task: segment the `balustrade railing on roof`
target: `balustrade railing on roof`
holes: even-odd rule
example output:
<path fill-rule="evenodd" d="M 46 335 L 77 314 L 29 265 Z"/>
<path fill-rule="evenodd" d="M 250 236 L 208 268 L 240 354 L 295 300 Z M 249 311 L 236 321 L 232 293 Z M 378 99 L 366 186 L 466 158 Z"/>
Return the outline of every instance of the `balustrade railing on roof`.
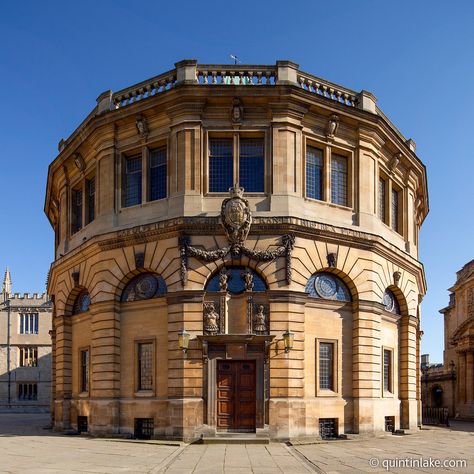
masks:
<path fill-rule="evenodd" d="M 335 101 L 352 107 L 356 106 L 357 96 L 356 92 L 342 87 L 303 72 L 298 71 L 297 76 L 297 81 L 302 88 L 312 93 L 331 99 Z"/>
<path fill-rule="evenodd" d="M 113 94 L 112 99 L 114 108 L 119 108 L 166 91 L 174 87 L 176 83 L 176 69 L 174 69 L 137 84 L 124 89 Z"/>
<path fill-rule="evenodd" d="M 277 68 L 274 66 L 267 66 L 215 65 L 197 65 L 197 79 L 199 84 L 206 85 L 275 85 L 277 81 Z"/>

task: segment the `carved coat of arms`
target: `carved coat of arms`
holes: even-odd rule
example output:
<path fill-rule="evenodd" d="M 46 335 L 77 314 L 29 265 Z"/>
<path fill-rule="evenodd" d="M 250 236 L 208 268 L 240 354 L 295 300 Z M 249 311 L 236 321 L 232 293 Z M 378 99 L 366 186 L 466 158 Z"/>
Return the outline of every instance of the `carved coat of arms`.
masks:
<path fill-rule="evenodd" d="M 221 211 L 221 217 L 223 226 L 232 251 L 238 251 L 245 241 L 248 235 L 250 228 L 252 219 L 248 201 L 243 198 L 244 189 L 236 185 L 230 189 L 231 196 L 222 202 Z"/>

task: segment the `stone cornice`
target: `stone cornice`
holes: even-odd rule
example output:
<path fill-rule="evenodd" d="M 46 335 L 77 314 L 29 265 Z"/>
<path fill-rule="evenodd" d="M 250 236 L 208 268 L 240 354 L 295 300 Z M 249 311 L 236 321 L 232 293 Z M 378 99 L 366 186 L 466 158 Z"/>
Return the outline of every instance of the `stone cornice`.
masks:
<path fill-rule="evenodd" d="M 290 234 L 302 238 L 314 238 L 331 243 L 345 245 L 375 253 L 391 261 L 417 278 L 417 283 L 421 294 L 425 294 L 426 286 L 422 264 L 408 254 L 403 253 L 380 236 L 369 233 L 294 217 L 264 217 L 254 216 L 250 235 L 274 235 L 279 237 L 283 234 Z M 53 263 L 51 268 L 52 276 L 57 265 L 65 265 L 68 261 L 71 268 L 86 257 L 100 252 L 169 238 L 177 238 L 183 233 L 190 236 L 223 235 L 220 218 L 216 217 L 182 217 L 119 230 L 115 232 L 96 236 L 78 247 L 65 256 Z"/>

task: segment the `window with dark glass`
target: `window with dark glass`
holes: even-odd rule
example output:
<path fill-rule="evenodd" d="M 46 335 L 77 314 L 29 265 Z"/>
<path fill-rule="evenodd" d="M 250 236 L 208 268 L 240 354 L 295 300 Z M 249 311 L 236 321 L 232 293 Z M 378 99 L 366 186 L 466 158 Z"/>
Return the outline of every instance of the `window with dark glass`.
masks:
<path fill-rule="evenodd" d="M 252 192 L 264 192 L 264 143 L 262 138 L 241 138 L 240 141 L 239 164 L 239 184 L 244 188 L 247 193 Z"/>
<path fill-rule="evenodd" d="M 86 225 L 92 222 L 95 218 L 95 177 L 90 178 L 86 180 L 85 184 L 86 200 Z"/>
<path fill-rule="evenodd" d="M 399 232 L 399 193 L 396 189 L 392 189 L 391 204 L 391 226 L 394 231 Z"/>
<path fill-rule="evenodd" d="M 23 401 L 36 400 L 37 400 L 38 390 L 37 383 L 19 383 L 18 386 L 18 399 Z"/>
<path fill-rule="evenodd" d="M 139 156 L 129 157 L 125 158 L 123 185 L 123 206 L 127 207 L 141 204 L 142 198 L 142 159 L 140 154 Z"/>
<path fill-rule="evenodd" d="M 80 391 L 85 392 L 89 391 L 89 350 L 81 350 L 80 353 Z"/>
<path fill-rule="evenodd" d="M 151 201 L 166 198 L 167 194 L 167 151 L 166 147 L 161 147 L 150 151 L 149 160 L 149 200 Z"/>
<path fill-rule="evenodd" d="M 383 387 L 384 391 L 392 393 L 392 366 L 391 368 L 392 360 L 392 354 L 390 350 L 384 349 L 383 354 Z"/>
<path fill-rule="evenodd" d="M 319 347 L 319 385 L 320 389 L 334 390 L 333 364 L 334 362 L 334 343 L 320 342 Z"/>
<path fill-rule="evenodd" d="M 348 204 L 348 193 L 347 178 L 348 172 L 347 170 L 348 166 L 346 157 L 332 153 L 331 160 L 331 202 L 338 205 L 347 206 Z"/>
<path fill-rule="evenodd" d="M 73 234 L 79 231 L 82 227 L 82 218 L 83 200 L 83 196 L 82 189 L 73 189 L 71 193 L 71 233 Z"/>
<path fill-rule="evenodd" d="M 311 146 L 307 146 L 306 151 L 306 196 L 313 199 L 323 200 L 323 151 L 317 148 Z"/>
<path fill-rule="evenodd" d="M 145 343 L 138 343 L 138 390 L 153 390 L 153 344 L 149 342 Z"/>
<path fill-rule="evenodd" d="M 209 192 L 228 192 L 229 188 L 233 186 L 233 139 L 229 138 L 211 138 L 209 141 Z"/>
<path fill-rule="evenodd" d="M 386 198 L 386 180 L 382 178 L 379 178 L 378 197 L 378 217 L 379 217 L 381 221 L 386 222 L 386 210 L 385 206 Z"/>

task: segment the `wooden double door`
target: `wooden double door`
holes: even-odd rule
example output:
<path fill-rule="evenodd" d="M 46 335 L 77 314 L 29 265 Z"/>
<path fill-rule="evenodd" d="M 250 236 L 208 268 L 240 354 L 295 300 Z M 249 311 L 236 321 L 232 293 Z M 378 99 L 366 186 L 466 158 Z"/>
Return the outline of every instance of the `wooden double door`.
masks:
<path fill-rule="evenodd" d="M 256 427 L 256 364 L 255 360 L 246 360 L 242 361 L 230 360 L 217 360 L 217 429 L 221 430 L 249 432 L 254 432 Z"/>

